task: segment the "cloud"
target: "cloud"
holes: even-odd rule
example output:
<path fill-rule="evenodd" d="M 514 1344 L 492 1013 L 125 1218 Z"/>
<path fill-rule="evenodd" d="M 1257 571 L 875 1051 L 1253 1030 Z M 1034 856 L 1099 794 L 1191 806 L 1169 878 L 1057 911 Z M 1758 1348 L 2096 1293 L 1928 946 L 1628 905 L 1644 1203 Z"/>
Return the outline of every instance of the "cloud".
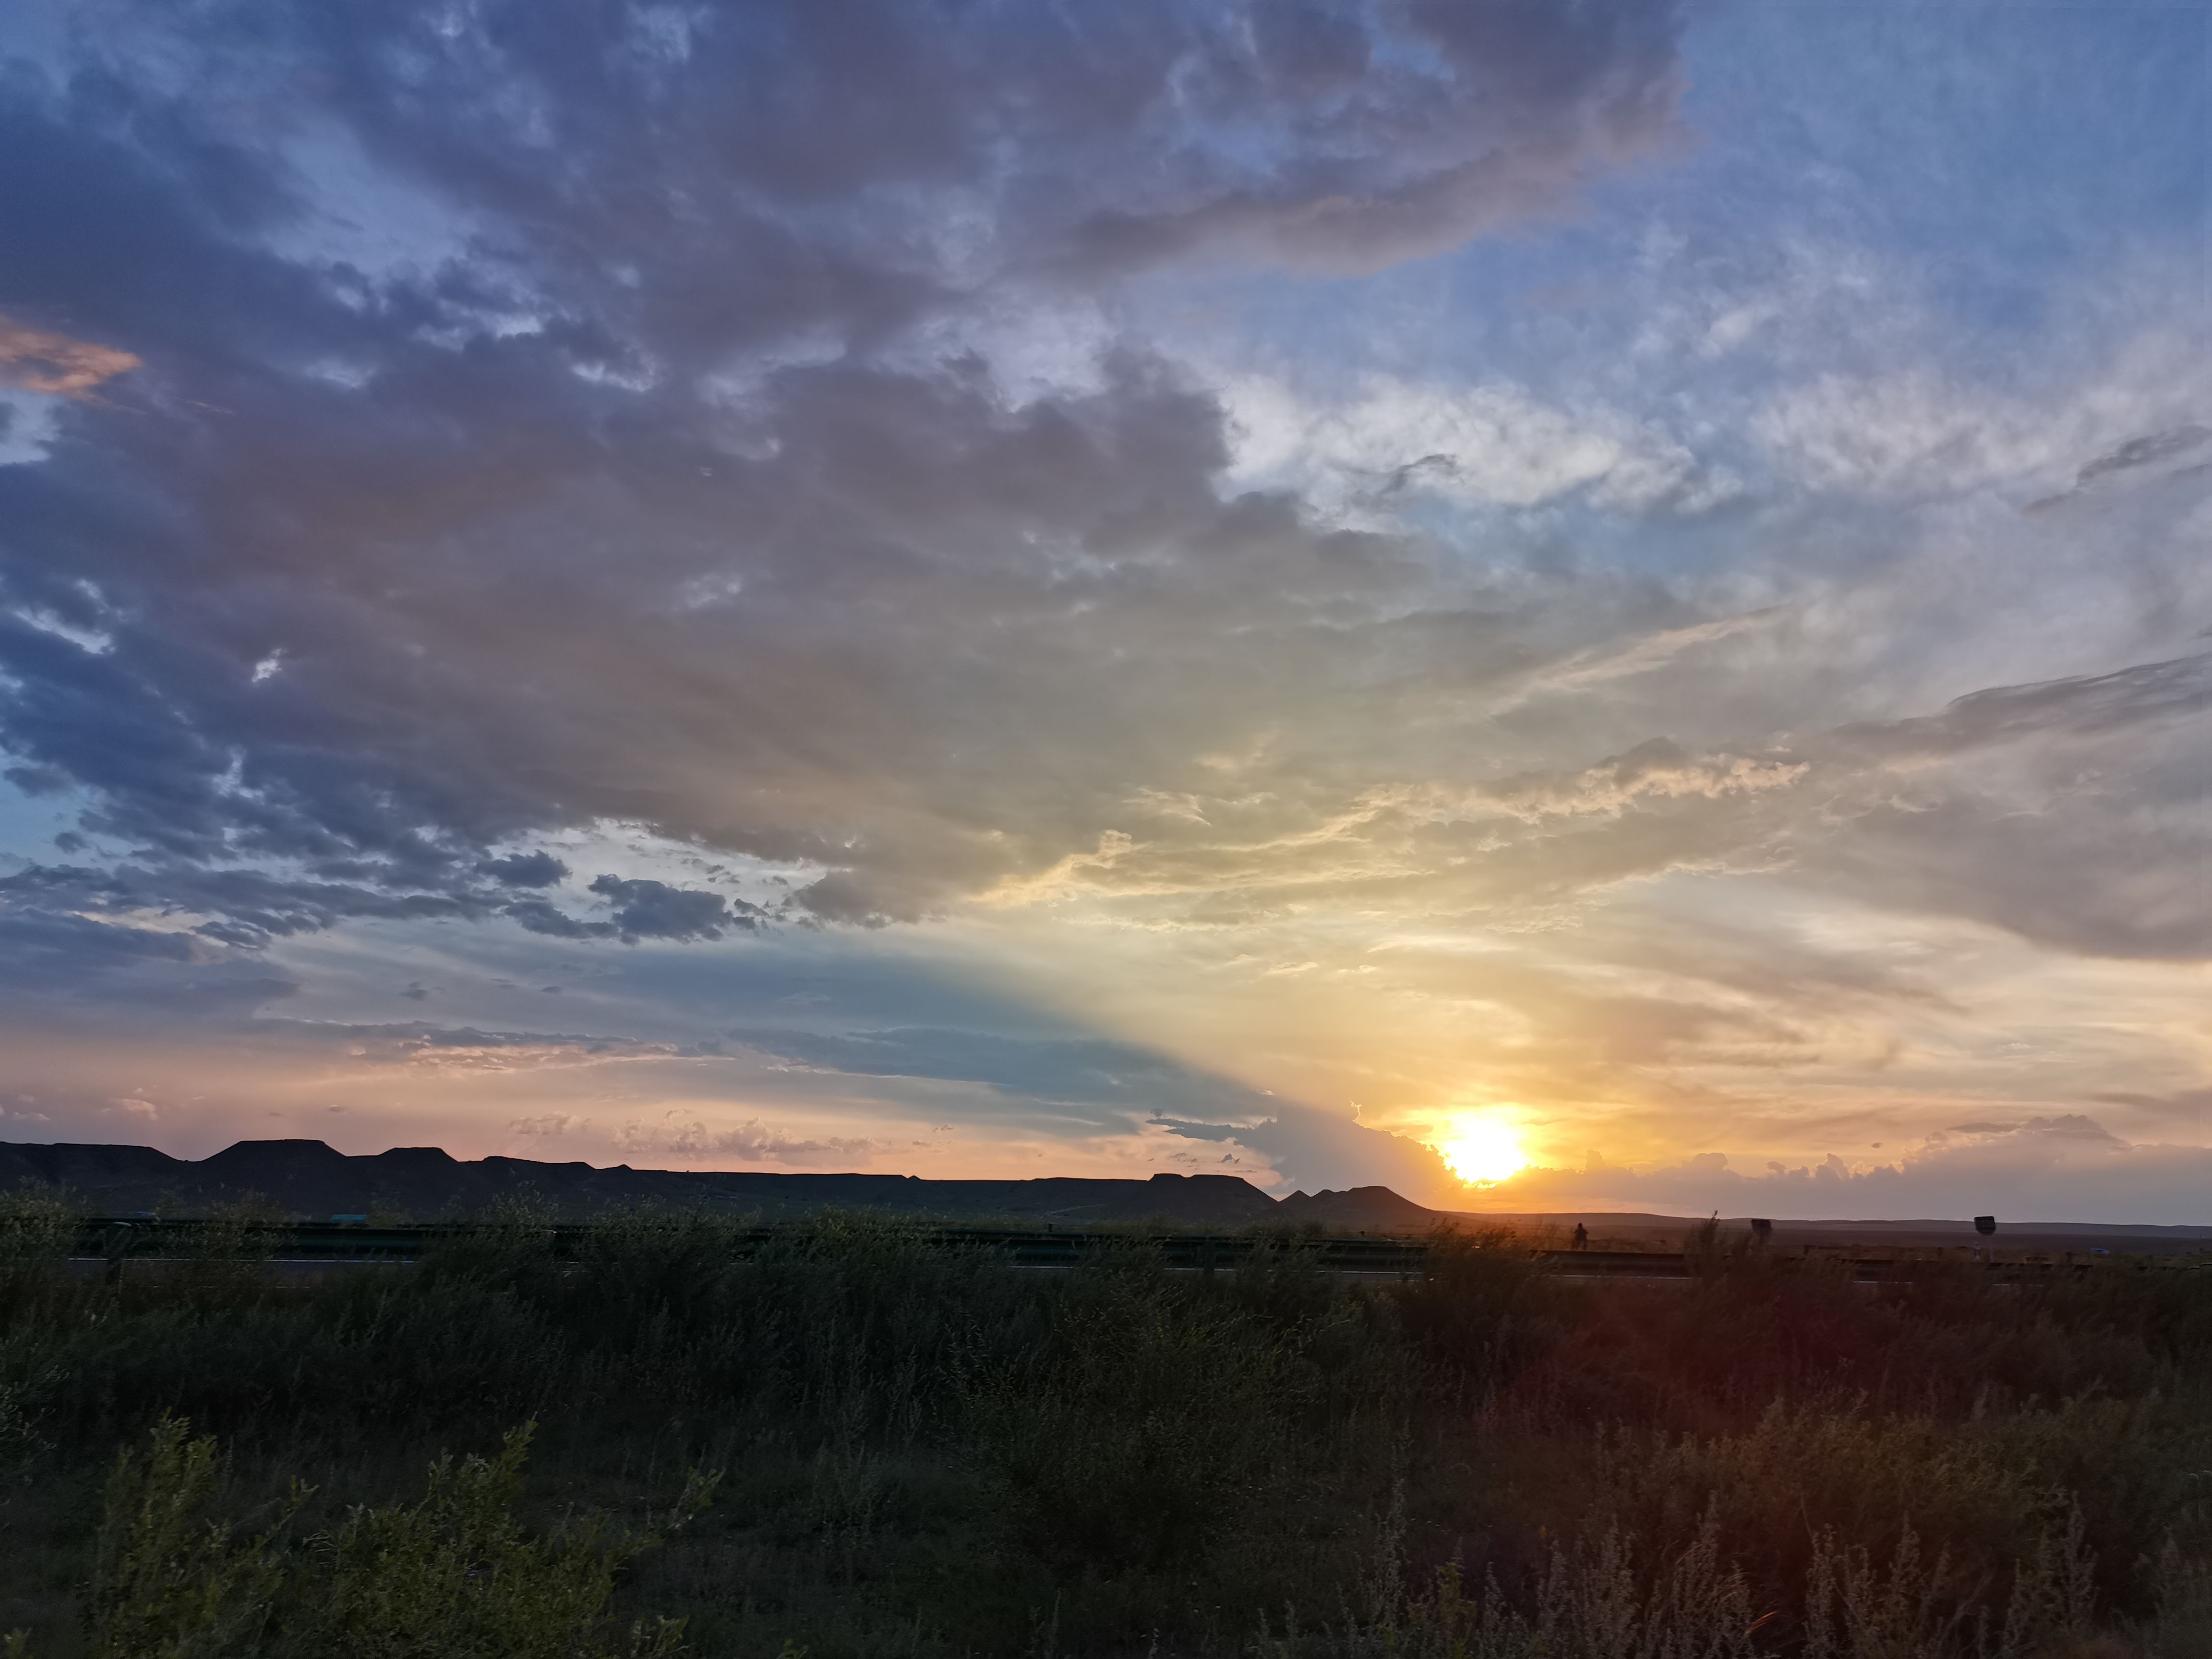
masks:
<path fill-rule="evenodd" d="M 502 912 L 526 931 L 552 938 L 577 939 L 606 937 L 614 931 L 609 924 L 579 921 L 545 900 L 534 898 L 518 899 L 505 906 Z"/>
<path fill-rule="evenodd" d="M 2000 340 L 1945 337 L 1945 319 L 1964 320 L 1920 291 L 1924 277 L 1903 266 L 1869 269 L 1844 249 L 1827 255 L 1862 267 L 1820 293 L 1783 291 L 1768 297 L 1800 319 L 1796 327 L 1824 327 L 1832 313 L 1853 313 L 1854 349 L 1807 352 L 1802 336 L 1787 349 L 1801 371 L 1777 377 L 1745 406 L 1741 428 L 1766 471 L 1786 490 L 1886 505 L 1965 500 L 1987 493 L 2032 514 L 2104 487 L 2117 474 L 2173 469 L 2164 465 L 2192 447 L 2201 395 L 2193 347 L 2174 328 L 2173 294 L 2156 277 L 2150 291 L 2098 290 L 2094 276 L 2081 280 L 2079 293 L 2103 292 L 2119 304 L 2098 326 L 2048 331 L 2051 352 L 2009 351 Z M 2053 496 L 2051 486 L 2070 476 L 2071 485 Z"/>
<path fill-rule="evenodd" d="M 675 940 L 716 939 L 729 929 L 750 930 L 759 927 L 760 908 L 743 901 L 731 902 L 722 896 L 703 890 L 681 889 L 649 878 L 627 879 L 605 874 L 592 880 L 588 888 L 615 908 L 611 927 L 626 944 L 647 938 Z"/>
<path fill-rule="evenodd" d="M 141 367 L 141 360 L 127 351 L 32 328 L 0 314 L 0 386 L 41 394 L 80 400 L 91 397 L 98 386 L 118 375 Z"/>
<path fill-rule="evenodd" d="M 1097 1133 L 1129 1132 L 1141 1126 L 1163 1128 L 1179 1139 L 1229 1144 L 1243 1153 L 1239 1164 L 1284 1193 L 1297 1186 L 1389 1184 L 1413 1196 L 1457 1188 L 1440 1158 L 1425 1145 L 1296 1101 L 1285 1100 L 1133 1043 L 1098 1037 L 1021 1036 L 950 1028 L 898 1027 L 830 1032 L 750 1027 L 730 1030 L 731 1039 L 760 1053 L 842 1078 L 899 1078 L 984 1084 L 1005 1098 L 996 1121 L 1021 1119 Z M 726 1138 L 711 1142 L 720 1151 L 738 1147 Z M 743 1156 L 789 1158 L 739 1148 Z"/>
<path fill-rule="evenodd" d="M 1653 739 L 1613 760 L 1565 778 L 1535 776 L 1510 779 L 1483 787 L 1475 793 L 1480 802 L 1528 819 L 1599 813 L 1616 817 L 1642 799 L 1702 797 L 1707 799 L 1789 787 L 1803 778 L 1811 768 L 1804 762 L 1741 756 L 1692 756 L 1666 739 Z"/>
<path fill-rule="evenodd" d="M 1381 915 L 1552 920 L 1677 872 L 1768 872 L 1902 914 L 1969 917 L 2073 953 L 2201 960 L 2212 937 L 2201 872 L 2207 707 L 2212 707 L 2212 657 L 2198 655 L 2060 680 L 1990 688 L 1958 698 L 1936 714 L 1808 732 L 1767 752 L 1694 751 L 1668 738 L 1650 738 L 1590 765 L 1452 782 L 1409 778 L 1328 792 L 1286 766 L 1271 769 L 1268 791 L 1236 797 L 1211 787 L 1173 792 L 1179 811 L 1114 813 L 1142 835 L 1115 827 L 1034 875 L 1002 882 L 990 896 L 998 904 L 1106 904 L 1189 925 L 1249 925 L 1256 918 L 1345 904 Z"/>
<path fill-rule="evenodd" d="M 2203 779 L 2212 757 L 2203 714 L 2212 708 L 2212 655 L 2198 654 L 2094 675 L 1992 689 L 1959 698 L 1937 715 L 1844 727 L 1803 748 L 1816 773 L 1832 775 L 1822 823 L 1806 828 L 1802 857 L 1828 881 L 1900 909 L 1967 915 L 2063 950 L 2094 955 L 2203 960 L 2212 949 L 2212 893 L 2203 883 Z"/>
<path fill-rule="evenodd" d="M 509 887 L 540 889 L 558 884 L 568 878 L 568 867 L 558 859 L 543 850 L 527 854 L 518 853 L 484 861 L 478 866 L 479 872 Z"/>
<path fill-rule="evenodd" d="M 1392 580 L 1389 549 L 1305 524 L 1288 502 L 1218 495 L 1225 430 L 1213 398 L 1161 362 L 1123 351 L 1091 392 L 1011 404 L 970 356 L 917 353 L 927 328 L 975 307 L 1211 248 L 1304 264 L 1372 268 L 1559 205 L 1590 174 L 1672 140 L 1679 82 L 1671 8 L 1604 3 L 1524 7 L 1479 23 L 1433 6 L 1218 9 L 1151 0 L 1097 29 L 885 0 L 687 13 L 508 4 L 454 19 L 427 5 L 303 16 L 249 3 L 186 36 L 150 7 L 70 79 L 9 98 L 7 216 L 49 228 L 0 255 L 0 286 L 131 344 L 149 368 L 151 412 L 73 424 L 45 463 L 0 478 L 0 595 L 53 626 L 0 625 L 0 738 L 28 776 L 84 791 L 87 829 L 185 865 L 283 858 L 458 893 L 471 873 L 550 887 L 526 854 L 479 868 L 485 847 L 610 817 L 673 838 L 817 869 L 797 902 L 826 921 L 908 920 L 1013 870 L 1050 863 L 1120 780 L 1102 779 L 1056 809 L 1025 798 L 1019 774 L 1073 742 L 1131 763 L 1154 744 L 1100 696 L 1121 650 L 1151 629 L 1169 661 L 1267 578 L 1281 622 L 1371 602 Z M 738 923 L 635 895 L 614 925 L 631 936 L 708 938 Z M 6 337 L 82 375 L 117 372 L 132 356 L 20 330 Z M 216 121 L 178 88 L 218 58 L 254 119 Z M 409 258 L 345 258 L 363 214 Z M 578 938 L 556 909 L 518 903 L 524 926 Z M 547 640 L 590 641 L 547 672 Z M 340 198 L 325 157 L 354 155 Z"/>
<path fill-rule="evenodd" d="M 1152 1121 L 1182 1138 L 1232 1145 L 1267 1160 L 1277 1175 L 1273 1188 L 1279 1198 L 1293 1190 L 1315 1191 L 1361 1186 L 1385 1186 L 1417 1202 L 1449 1208 L 1466 1191 L 1440 1155 L 1425 1143 L 1408 1136 L 1367 1127 L 1348 1117 L 1310 1107 L 1272 1104 L 1269 1115 L 1241 1126 L 1195 1122 L 1163 1116 Z"/>
<path fill-rule="evenodd" d="M 2212 428 L 2192 423 L 2127 441 L 2111 452 L 2086 465 L 2077 476 L 2078 485 L 2086 486 L 2104 476 L 2155 465 L 2195 449 L 2212 437 Z"/>
<path fill-rule="evenodd" d="M 0 484 L 0 811 L 23 856 L 0 872 L 19 1017 L 206 1018 L 231 1036 L 277 1000 L 357 1024 L 417 984 L 465 1031 L 528 1026 L 487 984 L 563 985 L 563 1006 L 668 1051 L 808 1024 L 761 1051 L 888 1099 L 936 1091 L 1062 1126 L 1245 1124 L 1306 1181 L 1421 1164 L 1282 1103 L 1373 1097 L 1412 1122 L 1461 1078 L 1488 1097 L 1692 1112 L 1842 1066 L 1911 1068 L 1999 977 L 1975 952 L 2020 950 L 2007 1040 L 2080 1048 L 2115 1022 L 2065 976 L 2201 961 L 2205 625 L 2201 490 L 2143 488 L 2200 458 L 2194 361 L 2164 323 L 2179 293 L 2102 255 L 1996 319 L 1917 275 L 1955 268 L 1863 203 L 1810 136 L 1830 82 L 1790 83 L 1791 131 L 1684 147 L 1680 12 L 1670 3 L 1139 0 L 1105 13 L 859 0 L 678 9 L 557 0 L 310 8 L 246 0 L 202 13 L 125 1 L 0 87 L 0 295 L 48 330 L 6 367 L 58 386 Z M 1012 981 L 1039 1006 L 1097 1010 L 1096 1032 L 976 1016 L 941 989 L 824 970 L 815 1013 L 702 1007 L 683 975 L 793 973 L 844 949 Z M 2195 1051 L 2133 1016 L 2109 1091 L 2184 1097 Z M 1710 85 L 1758 86 L 1736 33 L 1702 30 Z M 2096 530 L 2017 505 L 2067 486 L 2097 494 Z M 423 1042 L 459 1067 L 536 1052 Z M 1930 1122 L 2020 1118 L 1944 1097 Z M 610 984 L 658 984 L 603 1021 Z"/>
<path fill-rule="evenodd" d="M 2212 652 L 2136 665 L 2106 674 L 2075 677 L 1991 688 L 1957 698 L 1937 715 L 1838 728 L 1832 740 L 1838 750 L 1872 756 L 1893 763 L 1912 763 L 2046 737 L 2092 741 L 2113 738 L 2136 729 L 2157 729 L 2193 718 L 2212 706 Z"/>
<path fill-rule="evenodd" d="M 2212 1085 L 2160 1093 L 2147 1093 L 2128 1091 L 2112 1091 L 2100 1093 L 2094 1097 L 2102 1103 L 2121 1106 L 2167 1123 L 2201 1126 L 2212 1119 Z"/>
<path fill-rule="evenodd" d="M 512 897 L 517 872 L 532 879 L 563 866 L 546 854 L 459 869 L 452 860 L 429 860 L 418 868 L 343 861 L 337 866 L 368 879 L 350 882 L 319 880 L 243 866 L 210 867 L 188 861 L 158 860 L 106 866 L 32 865 L 0 880 L 0 914 L 109 917 L 127 924 L 158 917 L 168 930 L 149 938 L 176 938 L 180 950 L 195 939 L 256 951 L 273 940 L 323 931 L 349 921 L 513 920 L 527 931 L 562 939 L 702 940 L 761 928 L 768 912 L 747 901 L 647 878 L 596 878 L 588 888 L 612 914 L 608 921 L 578 919 L 539 896 Z M 472 879 L 474 873 L 489 877 L 489 886 Z"/>
<path fill-rule="evenodd" d="M 1228 48 L 1232 35 L 1216 36 L 1185 69 L 1186 99 L 1230 130 L 1250 132 L 1276 99 L 1297 105 L 1294 149 L 1255 143 L 1243 151 L 1182 158 L 1164 199 L 1102 203 L 1075 220 L 1062 258 L 1077 266 L 1123 266 L 1217 248 L 1319 272 L 1364 272 L 1446 250 L 1474 235 L 1559 206 L 1591 174 L 1680 141 L 1675 8 L 1607 1 L 1474 9 L 1420 0 L 1401 9 L 1255 8 L 1249 51 Z"/>
<path fill-rule="evenodd" d="M 295 994 L 294 977 L 218 943 L 183 932 L 101 920 L 44 905 L 16 902 L 0 894 L 0 988 L 21 1015 L 36 1011 L 28 1023 L 35 1026 L 59 1018 L 185 1024 L 238 1018 Z"/>
<path fill-rule="evenodd" d="M 470 890 L 410 890 L 393 873 L 387 885 L 295 878 L 252 867 L 209 867 L 193 863 L 159 860 L 106 866 L 33 865 L 0 880 L 0 904 L 127 919 L 159 916 L 205 939 L 252 949 L 275 939 L 323 930 L 350 919 L 484 918 L 495 911 L 487 896 Z"/>
<path fill-rule="evenodd" d="M 871 1139 L 857 1137 L 808 1138 L 750 1119 L 732 1129 L 712 1132 L 702 1121 L 671 1111 L 659 1123 L 633 1119 L 617 1133 L 615 1146 L 627 1154 L 682 1162 L 735 1159 L 747 1164 L 769 1163 L 803 1168 L 868 1163 L 874 1148 Z"/>
<path fill-rule="evenodd" d="M 1099 1129 L 1126 1128 L 1158 1114 L 1241 1119 L 1263 1117 L 1278 1108 L 1268 1097 L 1248 1085 L 1214 1075 L 1139 1045 L 1101 1037 L 1015 1036 L 964 1029 L 890 1026 L 862 1030 L 823 1031 L 749 1027 L 731 1030 L 731 1039 L 789 1062 L 852 1076 L 921 1079 L 979 1083 L 1054 1118 Z"/>
<path fill-rule="evenodd" d="M 2175 458 L 2190 454 L 2212 438 L 2212 428 L 2189 422 L 2154 434 L 2131 439 L 2081 467 L 2072 489 L 2029 503 L 2022 511 L 2027 514 L 2047 512 L 2081 497 L 2101 481 L 2114 475 L 2160 466 Z"/>
<path fill-rule="evenodd" d="M 618 1035 L 531 1030 L 495 1030 L 468 1026 L 439 1026 L 426 1022 L 349 1024 L 293 1019 L 270 1019 L 260 1023 L 263 1030 L 304 1044 L 347 1044 L 358 1058 L 385 1061 L 406 1061 L 466 1054 L 491 1054 L 508 1052 L 525 1058 L 566 1054 L 591 1057 L 611 1055 L 657 1055 L 673 1052 L 674 1045 Z"/>
<path fill-rule="evenodd" d="M 1662 430 L 1606 410 L 1579 412 L 1544 403 L 1521 387 L 1504 381 L 1462 387 L 1370 376 L 1357 396 L 1322 407 L 1310 406 L 1279 382 L 1259 377 L 1231 381 L 1224 396 L 1236 434 L 1235 471 L 1242 480 L 1295 483 L 1322 510 L 1370 521 L 1420 495 L 1467 506 L 1527 508 L 1577 495 L 1607 511 L 1625 514 L 1703 513 L 1734 497 L 1742 487 L 1726 470 L 1703 466 L 1681 442 Z"/>
<path fill-rule="evenodd" d="M 2053 1117 L 2037 1117 L 2017 1122 L 1978 1123 L 1956 1126 L 1942 1133 L 1943 1137 L 1963 1135 L 1975 1138 L 1976 1143 L 1984 1146 L 1997 1145 L 2008 1136 L 2022 1146 L 2038 1141 L 2083 1142 L 2114 1149 L 2124 1149 L 2128 1145 L 2094 1120 L 2081 1114 L 2066 1114 Z"/>

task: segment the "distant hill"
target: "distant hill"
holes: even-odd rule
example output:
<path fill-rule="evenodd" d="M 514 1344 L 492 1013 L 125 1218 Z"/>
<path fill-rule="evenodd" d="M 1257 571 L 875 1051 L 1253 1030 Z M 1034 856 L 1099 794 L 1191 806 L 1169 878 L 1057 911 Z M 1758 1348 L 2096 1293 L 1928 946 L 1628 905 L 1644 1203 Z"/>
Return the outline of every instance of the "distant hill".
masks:
<path fill-rule="evenodd" d="M 1375 1186 L 1311 1194 L 1298 1191 L 1273 1206 L 1274 1219 L 1298 1223 L 1316 1223 L 1330 1230 L 1396 1233 L 1419 1232 L 1456 1219 L 1448 1213 L 1428 1209 L 1402 1197 L 1386 1187 Z"/>
<path fill-rule="evenodd" d="M 499 1156 L 464 1162 L 435 1147 L 397 1148 L 374 1156 L 348 1156 L 317 1139 L 241 1141 L 202 1161 L 176 1159 L 148 1146 L 0 1144 L 0 1189 L 32 1181 L 64 1188 L 83 1209 L 95 1212 L 190 1214 L 251 1199 L 270 1203 L 297 1217 L 381 1213 L 422 1218 L 477 1212 L 502 1200 L 533 1197 L 569 1218 L 644 1201 L 786 1218 L 837 1207 L 949 1218 L 993 1218 L 1074 1225 L 1157 1219 L 1188 1227 L 1237 1227 L 1273 1218 L 1277 1202 L 1239 1177 L 1158 1174 L 1147 1180 L 1054 1178 L 1014 1181 L 933 1181 L 894 1175 L 677 1171 L 546 1163 Z"/>
<path fill-rule="evenodd" d="M 1381 1186 L 1292 1194 L 1279 1201 L 1234 1176 L 1158 1174 L 1147 1180 L 1060 1177 L 1001 1181 L 944 1181 L 893 1175 L 659 1170 L 495 1157 L 465 1162 L 436 1147 L 396 1148 L 374 1156 L 347 1156 L 318 1139 L 244 1140 L 200 1161 L 173 1158 L 151 1147 L 107 1145 L 0 1143 L 0 1192 L 29 1182 L 62 1188 L 83 1212 L 191 1216 L 251 1199 L 302 1218 L 368 1214 L 424 1220 L 477 1214 L 501 1200 L 530 1197 L 570 1219 L 647 1202 L 784 1221 L 834 1207 L 962 1221 L 1077 1226 L 1156 1221 L 1194 1231 L 1283 1222 L 1338 1231 L 1417 1235 L 1440 1226 L 1510 1231 L 1533 1241 L 1564 1242 L 1580 1222 L 1595 1244 L 1675 1250 L 1700 1218 L 1642 1213 L 1479 1213 L 1433 1211 Z M 1996 1242 L 2010 1250 L 2196 1251 L 2212 1247 L 2212 1228 L 2005 1221 Z M 1779 1247 L 1910 1248 L 1976 1243 L 1970 1219 L 1775 1222 L 1771 1243 Z M 1750 1224 L 1741 1217 L 1720 1221 L 1723 1238 L 1745 1237 Z"/>

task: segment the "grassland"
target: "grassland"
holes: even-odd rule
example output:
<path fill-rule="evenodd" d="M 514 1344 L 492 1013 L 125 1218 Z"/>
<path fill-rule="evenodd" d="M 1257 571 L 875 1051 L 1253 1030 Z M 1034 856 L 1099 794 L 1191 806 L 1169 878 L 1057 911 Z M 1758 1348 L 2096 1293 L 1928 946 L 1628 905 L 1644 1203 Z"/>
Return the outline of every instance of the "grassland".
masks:
<path fill-rule="evenodd" d="M 825 1218 L 738 1261 L 726 1221 L 652 1214 L 605 1229 L 580 1258 L 557 1260 L 528 1214 L 410 1267 L 356 1268 L 308 1283 L 273 1275 L 218 1232 L 200 1260 L 104 1279 L 70 1269 L 60 1204 L 19 1198 L 0 1217 L 0 1622 L 33 1656 L 536 1656 L 1361 1655 L 1514 1659 L 1901 1659 L 2212 1656 L 2212 1270 L 2112 1259 L 2031 1284 L 2000 1285 L 1966 1263 L 1931 1264 L 1909 1284 L 1855 1287 L 1838 1267 L 1714 1250 L 1681 1285 L 1583 1283 L 1546 1276 L 1505 1240 L 1446 1242 L 1424 1280 L 1364 1284 L 1319 1273 L 1293 1237 L 1233 1273 L 1172 1273 L 1139 1237 L 1074 1272 L 1026 1272 L 885 1223 Z"/>

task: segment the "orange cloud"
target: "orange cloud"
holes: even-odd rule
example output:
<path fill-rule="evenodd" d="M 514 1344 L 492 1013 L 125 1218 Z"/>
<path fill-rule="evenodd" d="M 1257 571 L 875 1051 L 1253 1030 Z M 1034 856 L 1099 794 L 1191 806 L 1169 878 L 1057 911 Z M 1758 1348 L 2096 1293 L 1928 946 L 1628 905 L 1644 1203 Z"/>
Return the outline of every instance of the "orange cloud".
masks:
<path fill-rule="evenodd" d="M 142 365 L 139 357 L 120 349 L 27 327 L 0 315 L 0 386 L 82 400 L 104 381 Z"/>

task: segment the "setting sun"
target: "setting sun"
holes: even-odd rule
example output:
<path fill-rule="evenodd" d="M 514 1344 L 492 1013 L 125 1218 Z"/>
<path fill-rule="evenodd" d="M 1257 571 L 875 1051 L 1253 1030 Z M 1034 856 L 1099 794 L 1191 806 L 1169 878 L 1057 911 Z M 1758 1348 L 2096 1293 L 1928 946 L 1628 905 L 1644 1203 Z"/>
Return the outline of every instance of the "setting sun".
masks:
<path fill-rule="evenodd" d="M 1436 1148 L 1462 1180 L 1476 1184 L 1505 1180 L 1526 1166 L 1528 1160 L 1513 1126 L 1498 1117 L 1483 1116 L 1461 1119 Z"/>

